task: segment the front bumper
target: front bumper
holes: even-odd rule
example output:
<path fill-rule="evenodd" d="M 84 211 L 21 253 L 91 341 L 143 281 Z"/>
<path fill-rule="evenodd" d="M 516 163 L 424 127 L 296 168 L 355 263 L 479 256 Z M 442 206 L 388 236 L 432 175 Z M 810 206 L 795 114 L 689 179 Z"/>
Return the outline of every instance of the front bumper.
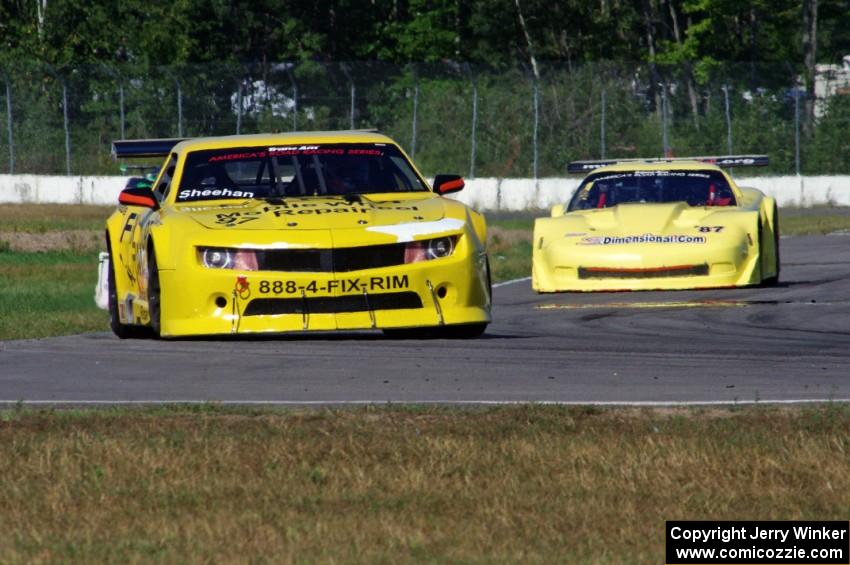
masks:
<path fill-rule="evenodd" d="M 160 270 L 161 298 L 161 335 L 169 336 L 406 328 L 490 322 L 490 300 L 486 269 L 486 254 L 469 249 L 458 249 L 451 257 L 398 266 L 335 274 L 324 272 L 303 273 L 221 270 L 187 264 L 183 269 Z"/>
<path fill-rule="evenodd" d="M 743 241 L 714 245 L 705 249 L 681 248 L 664 250 L 649 246 L 639 249 L 619 249 L 615 247 L 603 250 L 564 244 L 534 250 L 532 269 L 532 288 L 538 292 L 587 291 L 674 290 L 743 286 L 758 284 L 760 280 L 758 268 L 759 255 L 757 249 Z"/>

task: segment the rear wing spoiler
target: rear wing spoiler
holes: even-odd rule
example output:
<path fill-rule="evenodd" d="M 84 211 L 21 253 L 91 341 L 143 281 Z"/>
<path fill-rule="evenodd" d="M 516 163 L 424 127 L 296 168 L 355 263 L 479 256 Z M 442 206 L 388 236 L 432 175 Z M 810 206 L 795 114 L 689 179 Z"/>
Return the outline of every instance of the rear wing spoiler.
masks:
<path fill-rule="evenodd" d="M 621 163 L 657 163 L 683 161 L 694 161 L 707 163 L 726 168 L 744 166 L 767 166 L 769 162 L 767 155 L 729 155 L 725 156 L 705 156 L 670 158 L 624 159 L 575 161 L 568 164 L 567 169 L 567 174 L 581 174 L 606 166 Z"/>
<path fill-rule="evenodd" d="M 139 158 L 162 157 L 169 155 L 174 146 L 180 142 L 189 138 L 171 138 L 167 139 L 120 140 L 112 141 L 112 155 L 114 159 L 129 158 Z"/>

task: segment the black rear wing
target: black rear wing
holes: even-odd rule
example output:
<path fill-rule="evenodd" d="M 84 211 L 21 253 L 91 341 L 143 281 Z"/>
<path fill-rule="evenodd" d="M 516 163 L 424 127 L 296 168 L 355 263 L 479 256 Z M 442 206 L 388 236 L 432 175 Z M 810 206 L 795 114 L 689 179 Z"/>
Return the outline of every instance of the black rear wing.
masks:
<path fill-rule="evenodd" d="M 112 155 L 114 159 L 129 158 L 139 158 L 162 157 L 169 155 L 174 146 L 180 142 L 189 138 L 170 138 L 168 139 L 117 140 L 113 141 L 112 146 Z"/>
<path fill-rule="evenodd" d="M 567 174 L 582 174 L 606 166 L 621 163 L 657 163 L 683 161 L 698 161 L 726 168 L 745 166 L 767 166 L 769 162 L 767 155 L 729 155 L 725 156 L 705 156 L 670 158 L 625 159 L 574 161 L 567 165 Z"/>

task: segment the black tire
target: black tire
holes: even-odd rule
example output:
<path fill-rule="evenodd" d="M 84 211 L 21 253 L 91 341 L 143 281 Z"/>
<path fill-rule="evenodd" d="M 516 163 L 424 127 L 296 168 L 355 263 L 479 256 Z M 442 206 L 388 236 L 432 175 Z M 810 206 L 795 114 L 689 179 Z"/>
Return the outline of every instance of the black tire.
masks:
<path fill-rule="evenodd" d="M 479 337 L 484 333 L 489 323 L 474 323 L 472 324 L 467 324 L 444 326 L 437 329 L 439 337 L 450 339 L 470 339 Z"/>
<path fill-rule="evenodd" d="M 387 329 L 382 330 L 386 337 L 394 339 L 470 339 L 478 337 L 485 332 L 488 323 L 475 323 L 471 324 L 461 324 L 435 327 L 415 328 Z"/>
<path fill-rule="evenodd" d="M 109 254 L 108 277 L 108 306 L 110 318 L 110 326 L 114 334 L 121 339 L 128 339 L 149 337 L 149 333 L 146 328 L 139 326 L 121 323 L 118 311 L 118 302 L 115 269 L 112 254 L 110 249 Z"/>
<path fill-rule="evenodd" d="M 490 300 L 491 306 L 492 304 L 493 292 L 491 272 L 489 260 L 489 257 L 486 257 L 486 272 L 487 276 L 488 294 Z"/>
<path fill-rule="evenodd" d="M 161 290 L 157 264 L 154 247 L 150 246 L 148 252 L 148 285 L 147 289 L 148 299 L 148 306 L 150 318 L 150 328 L 154 336 L 158 338 L 161 334 Z"/>
<path fill-rule="evenodd" d="M 777 207 L 774 204 L 773 213 L 773 230 L 774 242 L 775 256 L 776 272 L 774 276 L 763 278 L 762 283 L 763 286 L 774 286 L 778 284 L 781 267 L 780 254 L 780 243 L 779 220 Z"/>

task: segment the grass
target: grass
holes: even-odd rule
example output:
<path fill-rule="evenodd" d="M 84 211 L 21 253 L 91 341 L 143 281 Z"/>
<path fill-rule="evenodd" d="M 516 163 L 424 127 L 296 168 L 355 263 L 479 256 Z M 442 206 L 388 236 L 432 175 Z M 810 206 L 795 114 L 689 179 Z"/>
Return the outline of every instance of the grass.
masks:
<path fill-rule="evenodd" d="M 844 215 L 798 215 L 787 213 L 780 216 L 780 230 L 782 235 L 821 235 L 841 231 L 845 231 L 850 230 L 850 216 Z"/>
<path fill-rule="evenodd" d="M 33 253 L 2 251 L 0 255 L 0 278 L 3 282 L 0 292 L 0 339 L 15 339 L 61 335 L 108 329 L 108 316 L 94 305 L 94 291 L 97 278 L 96 268 L 97 262 L 96 253 L 77 253 L 68 251 Z"/>
<path fill-rule="evenodd" d="M 52 204 L 1 204 L 0 209 L 0 232 L 13 232 L 44 233 L 52 231 L 79 230 L 89 230 L 102 232 L 105 220 L 116 207 L 113 206 L 74 205 Z"/>
<path fill-rule="evenodd" d="M 50 412 L 8 411 L 0 423 L 0 561 L 6 563 L 61 562 L 346 562 L 401 563 L 409 562 L 662 563 L 665 519 L 845 520 L 850 503 L 850 409 L 840 406 L 800 409 L 647 410 L 544 407 L 530 406 L 475 410 L 431 408 L 369 408 L 360 410 L 295 412 L 214 408 Z"/>

